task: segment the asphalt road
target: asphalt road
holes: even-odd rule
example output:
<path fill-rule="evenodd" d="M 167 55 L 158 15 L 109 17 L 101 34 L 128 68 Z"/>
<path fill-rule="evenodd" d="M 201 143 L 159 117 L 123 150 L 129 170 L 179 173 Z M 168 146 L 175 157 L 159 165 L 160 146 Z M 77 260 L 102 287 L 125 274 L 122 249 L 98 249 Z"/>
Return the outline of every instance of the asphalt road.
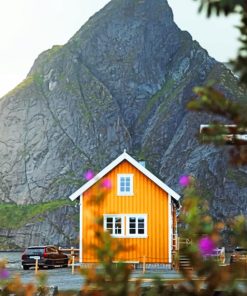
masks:
<path fill-rule="evenodd" d="M 66 290 L 78 290 L 82 287 L 85 282 L 85 279 L 76 269 L 73 275 L 71 267 L 65 268 L 57 267 L 53 269 L 43 269 L 38 272 L 47 274 L 47 286 L 52 287 L 57 286 L 59 291 Z M 135 281 L 136 279 L 143 278 L 143 286 L 147 286 L 151 284 L 153 278 L 160 278 L 169 280 L 170 279 L 178 279 L 182 277 L 174 271 L 148 271 L 143 276 L 142 270 L 136 270 L 132 272 L 130 281 Z M 14 278 L 14 275 L 19 274 L 23 283 L 25 284 L 30 283 L 38 283 L 37 280 L 34 269 L 24 270 L 20 268 L 9 268 L 10 276 Z"/>
<path fill-rule="evenodd" d="M 66 291 L 70 290 L 79 291 L 85 282 L 85 278 L 77 271 L 73 274 L 72 273 L 71 267 L 65 268 L 57 267 L 53 269 L 43 269 L 38 272 L 47 274 L 47 287 L 57 287 L 58 291 Z M 184 282 L 184 280 L 181 275 L 176 272 L 171 270 L 161 271 L 152 271 L 148 270 L 144 275 L 141 270 L 133 270 L 131 275 L 130 282 L 134 282 L 138 279 L 141 279 L 141 287 L 151 286 L 154 279 L 159 278 L 163 281 L 167 283 L 172 283 L 172 284 Z M 19 274 L 21 278 L 22 283 L 26 284 L 29 283 L 38 283 L 37 278 L 35 274 L 35 269 L 30 269 L 25 271 L 19 266 L 14 268 L 7 268 L 10 272 L 10 276 L 13 277 L 17 274 Z M 246 280 L 241 279 L 238 282 L 239 289 L 246 290 Z M 201 283 L 203 288 L 203 284 L 200 279 L 198 279 Z"/>
<path fill-rule="evenodd" d="M 57 286 L 59 290 L 79 290 L 83 286 L 85 282 L 85 278 L 77 271 L 73 274 L 72 273 L 71 267 L 65 268 L 58 267 L 53 269 L 43 269 L 38 271 L 47 274 L 47 286 L 51 287 Z M 0 261 L 4 259 L 7 263 L 7 268 L 10 272 L 10 276 L 13 277 L 17 274 L 19 274 L 23 283 L 37 283 L 37 278 L 35 274 L 35 270 L 32 268 L 28 270 L 23 270 L 21 264 L 21 252 L 0 252 Z M 173 271 L 147 271 L 143 276 L 142 270 L 134 270 L 131 276 L 131 280 L 134 282 L 136 278 L 143 278 L 143 286 L 150 285 L 151 280 L 156 277 L 159 277 L 163 279 L 177 279 L 182 277 L 179 274 Z"/>
<path fill-rule="evenodd" d="M 37 272 L 41 273 L 45 273 L 47 276 L 47 286 L 51 287 L 52 286 L 57 286 L 59 291 L 60 290 L 79 290 L 85 281 L 83 277 L 78 273 L 80 272 L 76 272 L 72 275 L 71 268 L 64 268 L 56 267 L 58 268 L 50 269 L 42 269 Z M 13 277 L 17 274 L 20 275 L 21 280 L 24 284 L 31 283 L 38 283 L 37 277 L 34 269 L 25 270 L 21 269 L 8 269 L 10 272 L 10 276 Z"/>
<path fill-rule="evenodd" d="M 65 268 L 58 267 L 53 269 L 43 269 L 38 272 L 47 274 L 47 287 L 57 287 L 59 291 L 74 290 L 79 291 L 85 282 L 85 278 L 77 271 L 73 274 L 72 273 L 71 267 Z M 0 260 L 7 260 L 7 268 L 10 272 L 10 276 L 13 277 L 17 274 L 19 274 L 22 282 L 26 284 L 29 283 L 38 283 L 37 279 L 34 268 L 24 271 L 21 266 L 21 253 L 15 252 L 8 253 L 6 252 L 0 252 Z M 152 285 L 153 279 L 158 277 L 164 281 L 174 280 L 177 282 L 183 281 L 181 275 L 174 271 L 170 270 L 166 270 L 154 271 L 147 270 L 145 274 L 142 273 L 142 270 L 133 270 L 131 276 L 130 281 L 134 281 L 141 278 L 142 280 L 142 286 L 148 286 Z M 240 286 L 242 284 L 239 282 Z"/>

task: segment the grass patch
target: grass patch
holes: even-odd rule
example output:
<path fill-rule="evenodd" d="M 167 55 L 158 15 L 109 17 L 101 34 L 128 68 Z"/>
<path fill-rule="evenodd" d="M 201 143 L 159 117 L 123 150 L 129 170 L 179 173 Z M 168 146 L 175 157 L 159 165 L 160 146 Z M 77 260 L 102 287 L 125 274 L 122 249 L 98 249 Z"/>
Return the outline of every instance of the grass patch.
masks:
<path fill-rule="evenodd" d="M 34 204 L 26 205 L 19 205 L 8 203 L 0 203 L 0 228 L 7 229 L 17 229 L 34 220 L 39 220 L 44 213 L 50 212 L 67 205 L 72 205 L 73 203 L 67 199 L 58 199 L 60 200 L 55 200 L 43 203 Z"/>
<path fill-rule="evenodd" d="M 10 96 L 14 96 L 15 95 L 19 92 L 23 90 L 28 88 L 33 82 L 34 78 L 33 75 L 31 75 L 26 78 L 20 83 L 12 90 L 7 93 L 6 95 Z"/>
<path fill-rule="evenodd" d="M 148 101 L 145 107 L 145 108 L 139 116 L 138 122 L 141 124 L 146 120 L 149 115 L 159 103 L 161 99 L 163 101 L 172 90 L 174 86 L 174 81 L 173 79 L 169 79 L 162 87 L 162 88 L 153 95 Z M 165 104 L 167 103 L 165 99 Z"/>
<path fill-rule="evenodd" d="M 229 168 L 227 172 L 227 178 L 231 180 L 237 184 L 240 188 L 244 188 L 247 187 L 247 174 L 241 171 Z"/>

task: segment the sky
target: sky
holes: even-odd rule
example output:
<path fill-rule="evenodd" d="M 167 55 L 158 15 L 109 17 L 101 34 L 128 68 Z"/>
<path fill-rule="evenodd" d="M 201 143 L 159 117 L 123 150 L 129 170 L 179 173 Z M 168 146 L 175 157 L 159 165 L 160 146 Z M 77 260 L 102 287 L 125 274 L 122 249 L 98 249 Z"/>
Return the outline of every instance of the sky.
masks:
<path fill-rule="evenodd" d="M 54 45 L 61 45 L 66 43 L 94 13 L 101 9 L 110 0 L 0 0 L 0 98 L 12 89 L 25 78 L 38 55 L 45 50 L 49 49 Z M 192 0 L 168 0 L 169 3 L 173 10 L 175 21 L 181 29 L 189 32 L 195 40 L 199 42 L 201 46 L 208 50 L 209 54 L 218 60 L 224 62 L 235 56 L 238 45 L 238 31 L 234 27 L 238 22 L 238 18 L 219 18 L 207 19 L 204 14 L 199 15 L 197 12 L 198 4 Z"/>

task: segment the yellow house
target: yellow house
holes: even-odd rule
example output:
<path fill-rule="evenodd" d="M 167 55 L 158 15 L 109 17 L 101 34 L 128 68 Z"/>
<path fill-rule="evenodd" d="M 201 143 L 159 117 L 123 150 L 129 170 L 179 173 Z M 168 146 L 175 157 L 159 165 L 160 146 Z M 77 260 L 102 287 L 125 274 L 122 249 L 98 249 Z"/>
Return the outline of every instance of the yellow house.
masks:
<path fill-rule="evenodd" d="M 124 151 L 123 153 L 100 172 L 75 192 L 69 197 L 72 201 L 78 198 L 80 199 L 80 263 L 97 262 L 95 256 L 86 246 L 93 243 L 94 238 L 91 227 L 92 223 L 91 215 L 87 213 L 89 209 L 95 207 L 94 211 L 102 218 L 104 230 L 110 231 L 112 237 L 120 240 L 124 244 L 132 247 L 129 251 L 116 260 L 137 262 L 141 262 L 145 259 L 145 263 L 166 264 L 171 266 L 172 262 L 172 253 L 176 247 L 177 223 L 177 215 L 180 205 L 179 201 L 180 196 L 174 191 L 128 154 Z M 105 192 L 104 200 L 100 206 L 90 204 L 86 201 L 93 193 L 97 185 L 100 180 L 107 180 L 111 183 L 111 187 Z"/>

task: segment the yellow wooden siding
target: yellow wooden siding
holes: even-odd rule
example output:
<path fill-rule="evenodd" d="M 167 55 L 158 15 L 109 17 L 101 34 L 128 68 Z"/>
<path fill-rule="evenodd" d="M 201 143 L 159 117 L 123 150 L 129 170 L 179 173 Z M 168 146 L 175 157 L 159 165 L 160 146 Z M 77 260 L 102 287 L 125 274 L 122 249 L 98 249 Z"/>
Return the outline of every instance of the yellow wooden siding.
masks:
<path fill-rule="evenodd" d="M 94 237 L 95 225 L 92 226 L 93 220 L 92 210 L 99 216 L 106 214 L 147 214 L 147 238 L 116 238 L 128 246 L 132 246 L 132 250 L 122 253 L 116 260 L 138 261 L 142 262 L 145 258 L 145 262 L 160 262 L 164 263 L 169 261 L 168 248 L 168 194 L 161 189 L 157 185 L 129 163 L 127 161 L 123 161 L 103 178 L 112 180 L 112 188 L 106 191 L 104 200 L 100 206 L 92 205 L 88 203 L 92 195 L 98 185 L 95 185 L 84 193 L 83 210 L 82 218 L 83 222 L 82 234 L 83 238 L 83 262 L 94 262 L 96 261 L 91 244 L 97 244 Z M 133 174 L 134 196 L 117 196 L 117 174 Z"/>

